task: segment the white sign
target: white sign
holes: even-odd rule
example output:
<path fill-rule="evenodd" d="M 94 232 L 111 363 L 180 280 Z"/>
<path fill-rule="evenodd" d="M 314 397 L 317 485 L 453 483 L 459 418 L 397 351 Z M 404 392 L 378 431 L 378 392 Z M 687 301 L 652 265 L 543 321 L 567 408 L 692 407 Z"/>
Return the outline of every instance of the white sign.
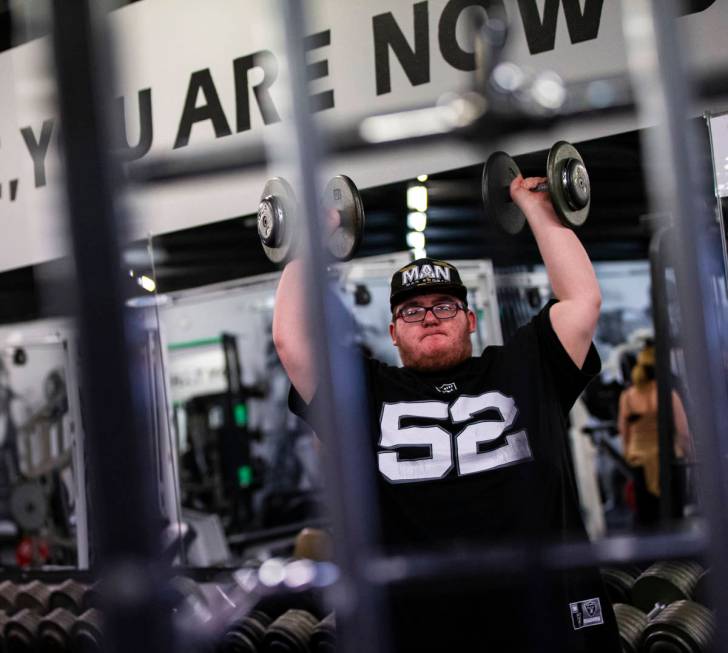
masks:
<path fill-rule="evenodd" d="M 228 388 L 223 347 L 221 342 L 195 347 L 171 349 L 168 358 L 171 393 L 170 400 L 175 403 L 182 403 L 193 397 L 210 394 L 218 394 L 226 392 Z"/>
<path fill-rule="evenodd" d="M 266 12 L 276 4 L 268 0 L 144 0 L 110 14 L 119 51 L 118 107 L 124 118 L 117 120 L 118 132 L 131 160 L 161 155 L 183 158 L 230 147 L 242 148 L 269 135 L 285 139 L 285 74 L 275 29 Z M 471 79 L 474 58 L 466 43 L 464 12 L 483 11 L 484 0 L 369 0 L 320 0 L 304 4 L 315 12 L 306 31 L 312 100 L 319 120 L 331 126 L 369 114 L 434 103 L 443 93 L 464 88 Z M 0 54 L 0 84 L 3 100 L 0 111 L 0 270 L 41 262 L 65 253 L 58 158 L 58 122 L 53 100 L 53 86 L 46 69 L 47 40 L 41 39 Z M 502 0 L 511 24 L 508 58 L 536 70 L 553 69 L 568 82 L 625 72 L 626 64 L 620 2 L 592 0 Z M 131 236 L 138 238 L 255 212 L 265 178 L 282 173 L 282 165 L 267 170 L 137 189 L 130 193 Z M 380 153 L 338 158 L 327 163 L 323 174 L 346 173 L 362 188 L 481 162 L 488 153 L 475 146 L 444 144 L 416 147 L 391 155 Z M 728 61 L 728 44 L 724 28 L 728 23 L 728 3 L 706 0 L 693 3 L 692 13 L 678 20 L 693 47 L 686 49 L 692 63 L 702 66 L 723 65 Z M 559 138 L 576 141 L 637 127 L 636 118 L 612 118 L 559 127 L 559 134 L 525 135 L 497 145 L 515 154 L 545 148 Z"/>

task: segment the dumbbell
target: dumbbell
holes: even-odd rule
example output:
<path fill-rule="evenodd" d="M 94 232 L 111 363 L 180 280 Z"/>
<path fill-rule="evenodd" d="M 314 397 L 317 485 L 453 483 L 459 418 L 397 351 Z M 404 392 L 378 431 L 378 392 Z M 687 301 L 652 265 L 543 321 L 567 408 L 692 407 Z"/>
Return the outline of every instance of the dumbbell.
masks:
<path fill-rule="evenodd" d="M 315 653 L 333 653 L 335 649 L 336 639 L 336 629 L 335 614 L 332 612 L 317 624 L 312 633 L 310 643 L 311 650 Z"/>
<path fill-rule="evenodd" d="M 642 641 L 642 650 L 646 653 L 703 653 L 710 650 L 715 628 L 714 617 L 709 609 L 695 602 L 686 600 L 680 600 L 670 604 L 650 619 L 644 631 Z"/>
<path fill-rule="evenodd" d="M 18 591 L 18 585 L 12 581 L 8 580 L 0 582 L 0 610 L 5 613 L 10 614 L 15 613 L 15 603 Z"/>
<path fill-rule="evenodd" d="M 81 614 L 87 608 L 91 592 L 88 586 L 73 579 L 68 579 L 51 590 L 49 601 L 49 610 L 54 610 L 57 608 L 63 608 L 75 615 Z"/>
<path fill-rule="evenodd" d="M 15 608 L 18 610 L 28 609 L 41 615 L 45 614 L 49 609 L 51 595 L 54 587 L 37 580 L 34 580 L 19 586 L 15 601 Z"/>
<path fill-rule="evenodd" d="M 267 181 L 262 192 L 257 215 L 257 224 L 258 234 L 266 256 L 274 263 L 284 263 L 291 259 L 300 241 L 300 220 L 299 209 L 295 194 L 289 183 L 281 177 L 276 177 Z M 340 213 L 340 224 L 328 240 L 327 247 L 333 258 L 342 261 L 352 258 L 361 241 L 364 227 L 365 215 L 360 193 L 352 180 L 344 175 L 338 175 L 331 179 L 325 187 L 322 204 L 325 209 L 334 208 Z"/>
<path fill-rule="evenodd" d="M 564 141 L 559 141 L 552 146 L 549 152 L 547 162 L 547 181 L 531 189 L 535 192 L 549 192 L 556 214 L 564 225 L 574 228 L 582 225 L 587 219 L 590 207 L 591 194 L 589 178 L 586 167 L 581 156 L 574 146 Z M 492 154 L 487 160 L 483 168 L 481 188 L 484 214 L 488 220 L 494 220 L 503 230 L 512 235 L 521 232 L 526 221 L 525 215 L 512 200 L 510 193 L 510 183 L 521 173 L 515 161 L 505 152 L 499 151 Z"/>
<path fill-rule="evenodd" d="M 668 605 L 676 601 L 691 599 L 699 579 L 703 573 L 703 569 L 698 563 L 690 561 L 661 561 L 652 565 L 647 569 L 636 579 L 632 588 L 632 604 L 647 614 L 654 610 L 656 605 Z"/>
<path fill-rule="evenodd" d="M 262 642 L 265 635 L 266 630 L 272 621 L 271 617 L 267 614 L 259 610 L 254 610 L 247 616 L 237 621 L 229 628 L 224 637 L 222 643 L 222 653 L 255 653 Z"/>
<path fill-rule="evenodd" d="M 284 653 L 309 653 L 309 641 L 318 621 L 313 615 L 306 611 L 293 609 L 286 612 L 272 623 L 266 632 L 263 642 L 263 650 L 269 650 Z"/>
<path fill-rule="evenodd" d="M 12 617 L 7 622 L 4 629 L 6 649 L 15 653 L 31 652 L 36 650 L 37 631 L 41 620 L 41 616 L 32 610 L 26 608 L 20 610 Z"/>
<path fill-rule="evenodd" d="M 72 651 L 72 632 L 76 619 L 75 614 L 63 608 L 56 608 L 41 620 L 38 627 L 37 638 L 39 646 L 39 650 L 45 653 L 63 653 Z"/>
<path fill-rule="evenodd" d="M 71 633 L 72 639 L 72 650 L 87 653 L 94 653 L 102 650 L 102 613 L 94 608 L 88 610 L 78 617 L 73 624 Z"/>
<path fill-rule="evenodd" d="M 614 603 L 613 608 L 618 626 L 623 653 L 639 653 L 644 631 L 647 626 L 648 622 L 647 616 L 640 610 L 631 605 L 623 603 Z"/>
<path fill-rule="evenodd" d="M 601 573 L 607 592 L 608 597 L 612 604 L 632 604 L 632 588 L 636 579 L 641 573 L 639 569 L 635 568 L 602 568 Z"/>

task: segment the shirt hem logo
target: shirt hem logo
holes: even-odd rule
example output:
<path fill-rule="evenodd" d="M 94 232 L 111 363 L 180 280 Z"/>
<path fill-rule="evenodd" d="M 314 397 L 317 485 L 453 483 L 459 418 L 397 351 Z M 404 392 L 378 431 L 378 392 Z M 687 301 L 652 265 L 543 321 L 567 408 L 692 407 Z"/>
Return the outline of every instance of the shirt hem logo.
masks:
<path fill-rule="evenodd" d="M 604 624 L 600 600 L 598 597 L 591 599 L 575 602 L 569 604 L 572 622 L 574 629 L 577 630 L 587 627 Z"/>

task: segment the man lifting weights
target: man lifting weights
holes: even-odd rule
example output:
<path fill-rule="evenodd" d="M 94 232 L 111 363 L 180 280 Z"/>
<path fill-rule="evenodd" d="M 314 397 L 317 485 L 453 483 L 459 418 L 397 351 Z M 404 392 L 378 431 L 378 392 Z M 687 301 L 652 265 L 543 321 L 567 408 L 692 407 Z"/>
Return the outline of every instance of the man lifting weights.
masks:
<path fill-rule="evenodd" d="M 600 311 L 600 289 L 589 258 L 574 232 L 558 220 L 548 193 L 532 191 L 543 179 L 517 177 L 510 185 L 511 196 L 526 217 L 537 242 L 556 298 L 504 345 L 487 347 L 478 358 L 472 356 L 471 337 L 477 318 L 467 304 L 466 290 L 455 267 L 444 261 L 420 259 L 395 272 L 391 286 L 391 337 L 404 365 L 398 369 L 371 359 L 364 360 L 371 427 L 372 473 L 376 474 L 384 544 L 389 552 L 412 548 L 451 551 L 461 543 L 554 542 L 585 536 L 567 450 L 567 415 L 576 399 L 601 365 L 592 341 Z M 535 588 L 525 580 L 496 578 L 464 584 L 442 583 L 435 588 L 394 588 L 390 608 L 396 651 L 501 651 L 618 652 L 620 648 L 614 617 L 596 569 L 576 572 L 549 572 Z M 283 271 L 276 297 L 272 337 L 292 384 L 290 406 L 301 417 L 316 400 L 317 372 L 310 344 L 315 335 L 305 321 L 302 260 L 293 260 Z"/>

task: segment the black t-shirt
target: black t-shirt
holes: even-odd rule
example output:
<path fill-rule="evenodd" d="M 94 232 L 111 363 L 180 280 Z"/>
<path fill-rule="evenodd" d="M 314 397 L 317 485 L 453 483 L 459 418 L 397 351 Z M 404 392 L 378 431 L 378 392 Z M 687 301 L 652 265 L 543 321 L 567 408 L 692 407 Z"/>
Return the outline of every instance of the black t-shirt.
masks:
<path fill-rule="evenodd" d="M 501 542 L 508 540 L 556 542 L 585 536 L 567 450 L 567 415 L 577 397 L 601 366 L 593 345 L 581 370 L 574 364 L 554 332 L 549 317 L 550 303 L 504 346 L 488 346 L 482 354 L 444 372 L 428 373 L 389 366 L 370 358 L 364 361 L 372 430 L 373 464 L 377 477 L 384 544 L 391 552 L 413 547 L 452 550 L 460 543 Z M 531 583 L 498 585 L 497 580 L 472 586 L 452 586 L 430 595 L 418 588 L 394 589 L 391 609 L 398 643 L 397 650 L 492 650 L 492 646 L 506 646 L 515 651 L 620 651 L 613 616 L 597 570 L 553 574 L 541 584 L 539 593 Z M 304 416 L 307 408 L 293 389 L 290 404 L 295 413 Z M 431 625 L 436 623 L 449 623 L 441 633 Z M 430 626 L 423 632 L 423 619 Z"/>

